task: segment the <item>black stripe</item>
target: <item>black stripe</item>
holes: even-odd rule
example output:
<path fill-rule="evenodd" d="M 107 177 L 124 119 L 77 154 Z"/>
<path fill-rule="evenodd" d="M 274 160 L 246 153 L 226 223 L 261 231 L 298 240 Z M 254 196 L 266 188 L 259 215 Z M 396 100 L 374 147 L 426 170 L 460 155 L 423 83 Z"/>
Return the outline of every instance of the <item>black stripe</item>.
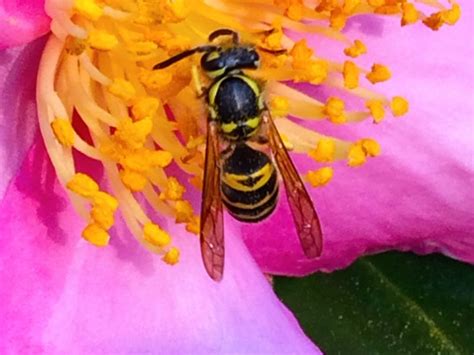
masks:
<path fill-rule="evenodd" d="M 277 204 L 278 198 L 278 188 L 271 198 L 265 203 L 261 206 L 257 207 L 253 209 L 247 209 L 237 208 L 233 206 L 228 204 L 224 199 L 223 202 L 225 206 L 226 206 L 230 214 L 235 218 L 240 221 L 250 223 L 256 223 L 264 219 L 270 215 L 274 210 Z"/>
<path fill-rule="evenodd" d="M 232 203 L 239 203 L 247 205 L 252 205 L 256 204 L 274 191 L 275 185 L 278 183 L 276 170 L 274 170 L 270 178 L 264 185 L 257 189 L 252 191 L 240 191 L 233 188 L 228 185 L 222 180 L 221 187 L 221 191 L 224 196 Z"/>

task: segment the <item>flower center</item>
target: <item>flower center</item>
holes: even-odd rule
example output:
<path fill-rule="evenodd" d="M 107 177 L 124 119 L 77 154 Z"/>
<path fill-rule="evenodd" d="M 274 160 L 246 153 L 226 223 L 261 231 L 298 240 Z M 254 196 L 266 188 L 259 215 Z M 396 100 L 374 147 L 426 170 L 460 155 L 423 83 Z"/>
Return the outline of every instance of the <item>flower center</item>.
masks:
<path fill-rule="evenodd" d="M 395 117 L 408 112 L 408 102 L 399 96 L 390 99 L 358 85 L 370 85 L 388 80 L 392 74 L 386 66 L 376 63 L 368 70 L 354 63 L 355 58 L 366 53 L 367 49 L 360 39 L 350 40 L 340 32 L 351 15 L 369 13 L 399 16 L 403 26 L 420 21 L 435 31 L 445 24 L 453 25 L 460 16 L 460 7 L 451 0 L 449 8 L 434 0 L 418 0 L 418 7 L 405 0 L 266 0 L 250 1 L 210 0 L 204 1 L 166 0 L 46 0 L 46 9 L 52 20 L 51 29 L 53 33 L 45 49 L 40 68 L 37 95 L 41 131 L 60 182 L 69 190 L 72 203 L 87 222 L 82 236 L 96 246 L 107 246 L 115 212 L 119 209 L 131 233 L 148 249 L 161 255 L 165 263 L 178 263 L 179 252 L 170 236 L 157 222 L 158 216 L 171 217 L 192 233 L 199 234 L 199 218 L 186 197 L 187 189 L 201 189 L 205 146 L 206 108 L 202 99 L 198 98 L 192 80 L 199 58 L 190 57 L 162 70 L 152 70 L 154 64 L 191 47 L 206 43 L 208 34 L 218 28 L 230 28 L 240 33 L 243 42 L 253 44 L 258 48 L 262 61 L 261 68 L 249 74 L 266 83 L 267 101 L 287 147 L 297 153 L 308 154 L 320 166 L 304 176 L 313 187 L 324 186 L 334 177 L 332 162 L 345 160 L 350 167 L 361 166 L 368 158 L 380 155 L 380 147 L 374 139 L 364 138 L 352 142 L 320 134 L 285 117 L 289 115 L 305 120 L 327 120 L 338 125 L 355 123 L 372 118 L 375 124 L 383 121 L 387 107 Z M 285 30 L 292 30 L 332 39 L 349 58 L 341 64 L 315 55 L 304 39 L 296 42 L 288 37 Z M 307 82 L 330 87 L 344 93 L 321 102 L 279 81 Z M 78 170 L 77 153 L 99 162 L 104 169 L 108 186 L 101 186 L 90 176 Z M 366 103 L 361 111 L 346 110 L 344 97 L 354 97 Z M 434 7 L 437 12 L 427 16 L 423 11 Z"/>

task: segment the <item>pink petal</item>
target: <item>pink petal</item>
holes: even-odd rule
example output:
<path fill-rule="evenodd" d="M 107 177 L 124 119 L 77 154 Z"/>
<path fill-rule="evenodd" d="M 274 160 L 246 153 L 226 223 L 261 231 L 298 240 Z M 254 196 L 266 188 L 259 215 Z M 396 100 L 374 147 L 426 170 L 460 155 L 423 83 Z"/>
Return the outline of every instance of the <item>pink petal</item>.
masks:
<path fill-rule="evenodd" d="M 0 51 L 0 198 L 4 193 L 6 188 L 20 166 L 37 133 L 37 122 L 35 98 L 36 82 L 36 76 L 39 59 L 45 43 L 44 39 L 40 39 L 25 46 Z"/>
<path fill-rule="evenodd" d="M 368 123 L 334 128 L 325 123 L 312 125 L 318 130 L 353 139 L 375 137 L 382 145 L 383 155 L 370 161 L 363 167 L 355 169 L 337 165 L 334 179 L 328 186 L 311 192 L 321 218 L 325 235 L 323 256 L 318 260 L 307 260 L 301 251 L 286 202 L 282 202 L 277 214 L 267 221 L 256 226 L 241 226 L 246 242 L 262 269 L 269 273 L 302 275 L 317 270 L 332 270 L 344 267 L 363 254 L 380 252 L 391 249 L 408 250 L 420 253 L 440 252 L 463 261 L 474 263 L 474 245 L 473 122 L 474 112 L 472 59 L 474 55 L 472 37 L 472 1 L 462 3 L 463 17 L 455 27 L 444 27 L 435 33 L 420 24 L 400 29 L 398 20 L 369 16 L 355 18 L 350 21 L 348 34 L 353 38 L 362 38 L 369 48 L 369 55 L 359 61 L 369 67 L 374 61 L 386 64 L 392 69 L 393 79 L 374 88 L 390 96 L 405 95 L 410 102 L 410 113 L 405 117 L 396 119 L 388 117 L 378 126 Z M 296 158 L 302 173 L 314 168 L 314 164 L 303 158 Z M 325 55 L 325 43 L 315 42 L 316 52 Z M 324 89 L 312 87 L 311 92 L 318 97 L 325 94 Z M 339 54 L 339 59 L 344 60 L 343 55 Z"/>
<path fill-rule="evenodd" d="M 76 216 L 62 188 L 58 184 L 42 143 L 36 142 L 0 206 L 0 286 L 0 353 L 161 353 L 165 354 L 202 353 L 291 353 L 308 354 L 319 353 L 318 349 L 306 338 L 294 318 L 279 301 L 236 233 L 228 229 L 227 244 L 226 275 L 221 283 L 212 282 L 204 271 L 200 257 L 198 237 L 187 235 L 181 228 L 171 227 L 173 236 L 182 250 L 182 262 L 173 267 L 168 266 L 135 242 L 123 225 L 118 224 L 109 247 L 99 250 L 79 238 L 83 224 Z"/>
<path fill-rule="evenodd" d="M 46 14 L 44 10 L 44 0 L 29 0 L 25 1 L 5 0 L 0 3 L 0 49 L 7 47 L 15 46 L 27 43 L 43 35 L 49 31 L 50 18 Z"/>

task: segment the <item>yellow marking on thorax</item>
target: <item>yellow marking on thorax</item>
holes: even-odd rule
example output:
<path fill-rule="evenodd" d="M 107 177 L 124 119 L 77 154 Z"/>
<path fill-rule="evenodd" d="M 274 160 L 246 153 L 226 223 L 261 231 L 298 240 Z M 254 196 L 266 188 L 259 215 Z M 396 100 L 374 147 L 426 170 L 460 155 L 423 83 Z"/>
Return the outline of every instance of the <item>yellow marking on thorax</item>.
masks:
<path fill-rule="evenodd" d="M 222 131 L 223 132 L 227 134 L 233 132 L 238 126 L 235 122 L 231 122 L 229 123 L 221 123 L 220 127 Z"/>

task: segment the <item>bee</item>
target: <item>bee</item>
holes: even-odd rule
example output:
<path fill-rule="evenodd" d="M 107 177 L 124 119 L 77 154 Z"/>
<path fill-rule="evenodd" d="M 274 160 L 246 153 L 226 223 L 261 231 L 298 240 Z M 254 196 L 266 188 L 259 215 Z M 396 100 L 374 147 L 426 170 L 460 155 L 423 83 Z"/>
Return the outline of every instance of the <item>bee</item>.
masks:
<path fill-rule="evenodd" d="M 268 108 L 265 103 L 261 85 L 245 73 L 243 69 L 254 70 L 259 68 L 259 54 L 254 46 L 241 44 L 237 33 L 229 29 L 218 29 L 209 35 L 209 44 L 197 47 L 180 53 L 154 66 L 155 70 L 165 68 L 195 53 L 203 53 L 200 63 L 201 69 L 212 81 L 209 87 L 202 88 L 201 96 L 205 95 L 209 113 L 208 117 L 204 177 L 201 213 L 200 240 L 202 258 L 206 271 L 213 280 L 218 281 L 222 279 L 224 267 L 224 243 L 223 204 L 232 216 L 241 222 L 256 223 L 268 217 L 274 210 L 278 202 L 279 190 L 279 174 L 283 179 L 290 208 L 303 251 L 308 258 L 320 257 L 322 250 L 322 234 L 320 222 L 310 197 L 285 147 Z M 252 147 L 252 142 L 266 143 L 271 149 L 271 155 Z M 224 36 L 230 40 L 218 45 L 212 43 L 220 36 Z M 228 144 L 225 149 L 221 150 L 222 143 Z"/>

